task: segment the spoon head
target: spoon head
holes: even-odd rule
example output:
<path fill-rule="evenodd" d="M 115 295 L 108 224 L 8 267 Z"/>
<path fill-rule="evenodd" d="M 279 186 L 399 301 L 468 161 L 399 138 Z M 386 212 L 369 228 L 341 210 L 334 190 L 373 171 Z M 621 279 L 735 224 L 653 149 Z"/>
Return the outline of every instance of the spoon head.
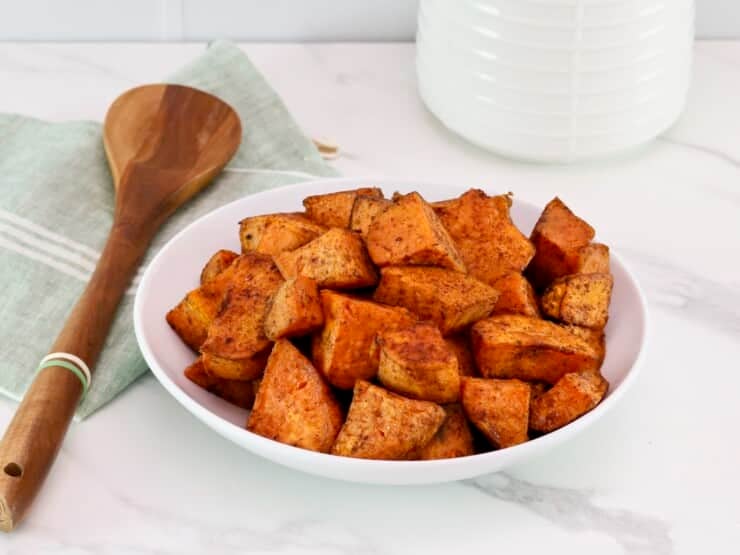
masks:
<path fill-rule="evenodd" d="M 239 146 L 241 138 L 241 125 L 238 115 L 229 105 L 212 95 L 187 86 L 158 84 L 138 87 L 128 91 L 116 99 L 106 115 L 104 127 L 104 143 L 116 190 L 117 201 L 151 205 L 169 213 L 206 186 L 234 155 Z"/>

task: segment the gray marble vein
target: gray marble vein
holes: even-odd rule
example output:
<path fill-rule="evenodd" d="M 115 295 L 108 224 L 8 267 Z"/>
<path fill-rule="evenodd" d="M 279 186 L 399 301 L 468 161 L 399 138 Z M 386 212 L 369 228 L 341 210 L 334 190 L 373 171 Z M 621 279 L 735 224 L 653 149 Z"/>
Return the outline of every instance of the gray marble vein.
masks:
<path fill-rule="evenodd" d="M 240 527 L 228 526 L 220 527 L 201 519 L 187 517 L 168 510 L 147 506 L 123 495 L 114 494 L 122 505 L 128 507 L 140 517 L 145 516 L 174 533 L 192 536 L 192 548 L 186 552 L 196 554 L 212 552 L 225 553 L 262 553 L 285 552 L 312 555 L 341 555 L 345 554 L 374 555 L 387 552 L 376 543 L 370 534 L 366 534 L 338 526 L 328 521 L 314 518 L 286 519 L 280 520 L 270 527 L 262 527 L 249 522 Z M 161 546 L 156 552 L 161 553 L 184 553 L 180 543 L 177 548 L 170 551 L 161 551 Z"/>
<path fill-rule="evenodd" d="M 515 478 L 505 473 L 498 473 L 464 482 L 484 494 L 503 501 L 514 503 L 527 509 L 556 525 L 571 532 L 599 532 L 613 538 L 628 554 L 670 555 L 674 551 L 668 523 L 657 518 L 622 509 L 600 507 L 594 501 L 594 492 L 581 490 L 539 485 Z"/>
<path fill-rule="evenodd" d="M 735 336 L 740 333 L 740 275 L 722 277 L 730 278 L 725 282 L 717 281 L 678 266 L 646 252 L 628 248 L 620 248 L 619 251 L 625 255 L 630 263 L 634 266 L 649 302 L 674 312 L 678 315 L 714 328 L 723 333 Z"/>
<path fill-rule="evenodd" d="M 662 142 L 692 150 L 712 157 L 718 160 L 722 161 L 731 165 L 740 170 L 740 161 L 729 154 L 723 151 L 703 145 L 685 141 L 672 137 L 663 135 L 657 138 L 657 140 Z"/>

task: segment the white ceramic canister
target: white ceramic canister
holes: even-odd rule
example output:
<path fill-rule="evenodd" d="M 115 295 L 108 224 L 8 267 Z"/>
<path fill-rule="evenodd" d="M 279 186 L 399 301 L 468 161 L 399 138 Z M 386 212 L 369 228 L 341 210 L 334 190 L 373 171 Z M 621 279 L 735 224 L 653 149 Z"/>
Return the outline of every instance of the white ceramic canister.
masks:
<path fill-rule="evenodd" d="M 649 142 L 676 121 L 684 105 L 689 83 L 693 40 L 694 0 L 421 0 L 417 38 L 417 70 L 420 93 L 426 105 L 447 127 L 480 146 L 510 157 L 543 162 L 568 162 L 611 155 Z"/>

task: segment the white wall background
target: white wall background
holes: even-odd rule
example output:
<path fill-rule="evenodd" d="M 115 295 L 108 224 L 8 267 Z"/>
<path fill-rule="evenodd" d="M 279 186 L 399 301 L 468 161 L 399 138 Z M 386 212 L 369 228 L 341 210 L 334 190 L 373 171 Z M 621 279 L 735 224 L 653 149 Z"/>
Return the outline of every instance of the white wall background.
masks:
<path fill-rule="evenodd" d="M 418 0 L 0 0 L 0 40 L 70 41 L 123 40 L 148 41 L 166 40 L 173 41 L 208 40 L 215 38 L 229 38 L 248 41 L 346 41 L 412 40 L 415 32 L 415 17 Z M 697 0 L 697 36 L 704 38 L 740 38 L 740 0 Z"/>

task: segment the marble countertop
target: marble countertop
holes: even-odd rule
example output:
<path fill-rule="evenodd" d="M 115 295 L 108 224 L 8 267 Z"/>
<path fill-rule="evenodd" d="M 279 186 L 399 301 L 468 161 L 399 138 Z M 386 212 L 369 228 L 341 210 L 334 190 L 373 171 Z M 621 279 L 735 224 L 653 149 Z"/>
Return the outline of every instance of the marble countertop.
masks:
<path fill-rule="evenodd" d="M 149 375 L 86 422 L 73 425 L 43 491 L 25 523 L 14 534 L 0 537 L 0 554 L 175 554 L 286 553 L 309 554 L 442 553 L 697 554 L 731 554 L 740 547 L 740 446 L 736 431 L 740 410 L 740 42 L 705 42 L 696 44 L 693 84 L 684 116 L 665 136 L 631 156 L 578 166 L 523 165 L 487 153 L 448 133 L 419 103 L 413 70 L 414 47 L 408 44 L 243 45 L 310 135 L 331 137 L 345 152 L 334 164 L 342 174 L 404 177 L 497 187 L 542 204 L 557 194 L 587 217 L 636 270 L 648 297 L 652 319 L 646 363 L 640 378 L 620 404 L 584 433 L 540 458 L 503 473 L 461 483 L 419 487 L 380 487 L 341 483 L 301 474 L 260 459 L 219 437 L 193 418 Z M 202 44 L 98 44 L 68 45 L 0 44 L 0 109 L 50 119 L 102 119 L 109 103 L 125 88 L 160 79 L 200 52 Z M 16 404 L 0 398 L 0 426 L 8 424 Z"/>

